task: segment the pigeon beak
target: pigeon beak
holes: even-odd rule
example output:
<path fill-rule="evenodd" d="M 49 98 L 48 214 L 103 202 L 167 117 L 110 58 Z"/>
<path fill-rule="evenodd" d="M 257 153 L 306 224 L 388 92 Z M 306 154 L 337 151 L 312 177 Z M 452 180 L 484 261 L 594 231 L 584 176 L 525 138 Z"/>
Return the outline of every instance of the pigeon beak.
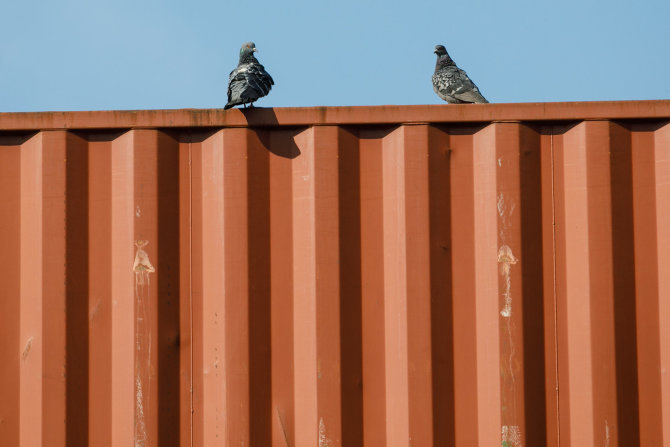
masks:
<path fill-rule="evenodd" d="M 257 49 L 255 47 L 251 50 L 254 52 L 257 52 Z"/>

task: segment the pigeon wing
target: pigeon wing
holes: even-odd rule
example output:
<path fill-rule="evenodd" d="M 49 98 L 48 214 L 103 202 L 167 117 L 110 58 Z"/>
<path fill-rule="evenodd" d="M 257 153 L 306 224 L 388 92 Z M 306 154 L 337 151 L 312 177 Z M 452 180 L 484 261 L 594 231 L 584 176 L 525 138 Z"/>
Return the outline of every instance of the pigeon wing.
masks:
<path fill-rule="evenodd" d="M 474 84 L 463 70 L 457 68 L 452 73 L 450 83 L 452 91 L 451 96 L 461 101 L 471 103 L 489 103 L 480 93 L 478 87 Z"/>
<path fill-rule="evenodd" d="M 240 103 L 257 99 L 268 94 L 274 82 L 271 76 L 265 70 L 261 64 L 250 64 L 239 66 L 229 74 L 228 95 L 229 103 Z"/>
<path fill-rule="evenodd" d="M 241 99 L 241 94 L 244 89 L 244 76 L 241 72 L 240 74 L 241 68 L 239 66 L 230 73 L 227 93 L 228 99 L 228 104 L 237 104 Z"/>
<path fill-rule="evenodd" d="M 267 95 L 274 84 L 272 77 L 267 73 L 262 64 L 251 64 L 246 72 L 246 80 L 250 87 L 254 89 L 258 94 L 257 98 Z"/>

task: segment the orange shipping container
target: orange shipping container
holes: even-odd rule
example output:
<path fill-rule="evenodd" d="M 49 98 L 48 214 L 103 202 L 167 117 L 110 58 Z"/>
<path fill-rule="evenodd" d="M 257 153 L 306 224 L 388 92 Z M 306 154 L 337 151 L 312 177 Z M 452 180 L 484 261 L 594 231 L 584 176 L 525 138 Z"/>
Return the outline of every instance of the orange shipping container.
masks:
<path fill-rule="evenodd" d="M 138 447 L 283 446 L 650 446 L 670 445 L 670 147 L 670 101 L 305 108 L 0 114 L 0 445 L 25 447 L 132 446 Z"/>

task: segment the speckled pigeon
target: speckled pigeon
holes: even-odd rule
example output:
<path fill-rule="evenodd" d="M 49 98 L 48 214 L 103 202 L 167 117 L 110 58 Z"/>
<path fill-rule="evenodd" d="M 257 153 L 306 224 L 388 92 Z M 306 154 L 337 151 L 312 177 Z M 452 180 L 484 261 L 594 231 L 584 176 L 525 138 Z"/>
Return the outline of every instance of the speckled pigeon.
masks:
<path fill-rule="evenodd" d="M 459 69 L 455 63 L 451 58 L 443 45 L 436 45 L 434 53 L 438 55 L 434 73 L 432 77 L 433 88 L 439 97 L 451 104 L 472 103 L 489 103 L 481 94 L 477 86 L 470 80 L 465 71 Z"/>
<path fill-rule="evenodd" d="M 239 62 L 237 67 L 230 74 L 227 94 L 228 96 L 228 102 L 224 107 L 225 110 L 237 105 L 243 105 L 246 109 L 246 104 L 253 105 L 254 101 L 268 94 L 274 82 L 272 78 L 265 70 L 255 57 L 254 54 L 257 50 L 253 42 L 248 42 L 243 44 L 240 50 Z"/>

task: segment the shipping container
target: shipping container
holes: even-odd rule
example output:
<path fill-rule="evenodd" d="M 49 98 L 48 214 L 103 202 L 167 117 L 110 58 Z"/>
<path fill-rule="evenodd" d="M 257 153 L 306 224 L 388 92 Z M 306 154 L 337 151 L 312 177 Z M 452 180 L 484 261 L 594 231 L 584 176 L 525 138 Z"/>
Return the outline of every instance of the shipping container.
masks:
<path fill-rule="evenodd" d="M 569 446 L 670 446 L 670 101 L 612 102 L 196 110 L 0 113 L 0 445 L 23 447 L 184 447 Z"/>

